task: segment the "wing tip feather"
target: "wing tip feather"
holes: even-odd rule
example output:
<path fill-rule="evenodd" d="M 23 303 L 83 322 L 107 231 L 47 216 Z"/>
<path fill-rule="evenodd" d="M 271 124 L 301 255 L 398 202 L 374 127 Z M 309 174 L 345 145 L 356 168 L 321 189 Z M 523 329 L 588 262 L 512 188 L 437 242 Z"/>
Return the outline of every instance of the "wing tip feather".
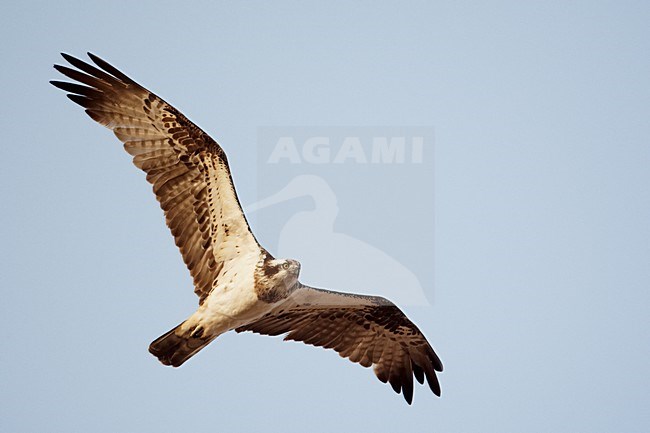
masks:
<path fill-rule="evenodd" d="M 64 59 L 70 63 L 72 63 L 76 60 L 78 60 L 73 56 L 67 53 L 63 52 L 60 53 L 60 54 Z"/>
<path fill-rule="evenodd" d="M 130 84 L 137 85 L 135 81 L 103 59 L 96 55 L 90 52 L 87 52 L 88 57 L 90 58 L 92 62 L 104 71 L 119 80 L 126 84 Z"/>
<path fill-rule="evenodd" d="M 75 94 L 67 94 L 66 96 L 72 101 L 81 106 L 85 108 L 88 108 L 90 104 L 91 100 L 88 98 L 84 96 Z"/>

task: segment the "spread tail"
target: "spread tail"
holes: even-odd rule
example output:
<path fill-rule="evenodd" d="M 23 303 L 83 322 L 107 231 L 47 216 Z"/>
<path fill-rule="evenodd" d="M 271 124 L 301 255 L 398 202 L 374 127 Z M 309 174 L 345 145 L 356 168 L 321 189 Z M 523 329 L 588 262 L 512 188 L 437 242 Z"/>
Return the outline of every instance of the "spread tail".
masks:
<path fill-rule="evenodd" d="M 216 336 L 204 336 L 201 328 L 194 330 L 190 333 L 180 330 L 184 322 L 161 336 L 152 342 L 149 347 L 149 352 L 155 356 L 165 365 L 170 365 L 177 368 L 190 358 L 213 340 Z"/>

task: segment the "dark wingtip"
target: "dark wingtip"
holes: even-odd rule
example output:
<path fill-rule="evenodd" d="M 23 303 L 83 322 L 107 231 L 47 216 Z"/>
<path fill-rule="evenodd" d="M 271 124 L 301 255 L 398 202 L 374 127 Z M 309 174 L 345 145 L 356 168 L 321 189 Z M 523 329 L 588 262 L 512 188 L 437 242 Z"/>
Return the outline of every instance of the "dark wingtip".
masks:
<path fill-rule="evenodd" d="M 71 100 L 77 104 L 85 108 L 88 108 L 90 104 L 90 99 L 84 96 L 75 94 L 67 94 L 66 96 Z"/>
<path fill-rule="evenodd" d="M 400 393 L 402 388 L 401 385 L 401 384 L 397 379 L 389 378 L 389 382 L 394 391 L 399 394 Z"/>
<path fill-rule="evenodd" d="M 104 71 L 120 80 L 125 83 L 129 84 L 133 84 L 137 85 L 137 83 L 125 74 L 110 64 L 106 61 L 90 52 L 87 52 L 87 54 L 92 61 L 100 68 Z"/>
<path fill-rule="evenodd" d="M 107 65 L 108 63 L 104 60 L 98 56 L 90 52 L 87 52 L 88 57 L 98 66 L 102 67 L 103 70 L 102 64 L 103 65 Z"/>
<path fill-rule="evenodd" d="M 424 372 L 422 368 L 418 365 L 414 363 L 412 366 L 413 373 L 416 378 L 416 379 L 420 384 L 424 384 L 425 377 L 424 376 Z"/>
<path fill-rule="evenodd" d="M 442 372 L 443 370 L 443 365 L 440 359 L 431 346 L 429 346 L 427 352 L 428 352 L 428 356 L 432 364 L 435 371 Z"/>
<path fill-rule="evenodd" d="M 437 371 L 442 372 L 444 368 L 441 360 L 431 346 L 431 351 L 433 352 L 434 362 L 434 367 L 436 370 Z"/>
<path fill-rule="evenodd" d="M 440 397 L 441 395 L 441 389 L 439 383 L 439 382 L 434 374 L 433 379 L 434 380 L 428 379 L 428 383 L 431 390 L 436 396 Z"/>
<path fill-rule="evenodd" d="M 59 54 L 67 61 L 71 63 L 71 58 L 72 60 L 73 61 L 77 59 L 72 56 L 72 55 L 62 52 Z"/>
<path fill-rule="evenodd" d="M 71 83 L 55 80 L 50 80 L 49 83 L 58 88 L 65 91 L 69 91 Z"/>
<path fill-rule="evenodd" d="M 101 124 L 105 124 L 104 121 L 103 117 L 100 114 L 93 110 L 88 108 L 85 111 L 87 115 L 97 122 Z"/>
<path fill-rule="evenodd" d="M 55 87 L 59 89 L 64 91 L 68 91 L 67 88 L 69 83 L 56 80 L 50 80 L 49 83 Z"/>

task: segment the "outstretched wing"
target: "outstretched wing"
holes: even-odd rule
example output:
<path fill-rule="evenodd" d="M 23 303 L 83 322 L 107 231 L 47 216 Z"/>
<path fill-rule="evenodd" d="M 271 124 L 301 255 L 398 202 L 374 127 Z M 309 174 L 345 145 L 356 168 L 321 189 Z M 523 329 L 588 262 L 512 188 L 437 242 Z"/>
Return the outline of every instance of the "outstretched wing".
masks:
<path fill-rule="evenodd" d="M 225 261 L 234 259 L 239 255 L 260 248 L 249 227 L 238 200 L 231 177 L 226 156 L 219 144 L 173 107 L 100 58 L 88 53 L 96 67 L 66 54 L 61 54 L 75 69 L 58 65 L 54 66 L 59 72 L 81 84 L 57 81 L 50 81 L 53 85 L 68 92 L 71 100 L 85 108 L 86 113 L 94 120 L 112 130 L 123 143 L 127 152 L 132 155 L 134 164 L 144 171 L 165 214 L 167 224 L 171 231 L 194 280 L 195 291 L 202 302 L 207 297 Z"/>
<path fill-rule="evenodd" d="M 334 349 L 342 356 L 365 367 L 374 366 L 374 371 L 380 381 L 390 383 L 395 392 L 402 393 L 407 402 L 411 405 L 413 392 L 413 374 L 422 385 L 425 377 L 432 392 L 440 396 L 440 387 L 435 372 L 443 370 L 442 363 L 420 330 L 392 303 L 384 298 L 349 294 L 301 286 L 284 302 L 258 320 L 238 328 L 237 332 L 250 331 L 266 335 L 287 334 L 284 339 L 299 341 L 316 346 Z"/>

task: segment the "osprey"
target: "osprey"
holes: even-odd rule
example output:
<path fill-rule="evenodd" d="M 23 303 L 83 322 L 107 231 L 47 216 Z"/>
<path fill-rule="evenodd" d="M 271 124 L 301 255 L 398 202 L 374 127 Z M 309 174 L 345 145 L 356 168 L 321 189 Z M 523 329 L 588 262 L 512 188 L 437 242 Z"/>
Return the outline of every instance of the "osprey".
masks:
<path fill-rule="evenodd" d="M 439 397 L 441 390 L 435 373 L 443 370 L 442 363 L 422 333 L 399 308 L 385 298 L 344 293 L 310 287 L 299 283 L 300 262 L 290 259 L 276 259 L 258 243 L 249 226 L 236 194 L 226 156 L 219 144 L 172 106 L 97 56 L 87 53 L 95 66 L 66 54 L 61 54 L 75 69 L 55 64 L 56 70 L 78 83 L 51 81 L 53 85 L 67 92 L 69 99 L 83 107 L 92 119 L 112 130 L 132 157 L 135 165 L 144 171 L 164 212 L 167 224 L 190 272 L 199 301 L 198 310 L 186 320 L 151 343 L 149 351 L 165 365 L 180 366 L 218 336 L 231 330 L 277 336 L 285 333 L 285 339 L 333 349 L 342 356 L 365 367 L 373 366 L 379 381 L 387 382 L 411 404 L 413 393 L 413 375 L 422 385 L 426 377 L 430 390 Z"/>

